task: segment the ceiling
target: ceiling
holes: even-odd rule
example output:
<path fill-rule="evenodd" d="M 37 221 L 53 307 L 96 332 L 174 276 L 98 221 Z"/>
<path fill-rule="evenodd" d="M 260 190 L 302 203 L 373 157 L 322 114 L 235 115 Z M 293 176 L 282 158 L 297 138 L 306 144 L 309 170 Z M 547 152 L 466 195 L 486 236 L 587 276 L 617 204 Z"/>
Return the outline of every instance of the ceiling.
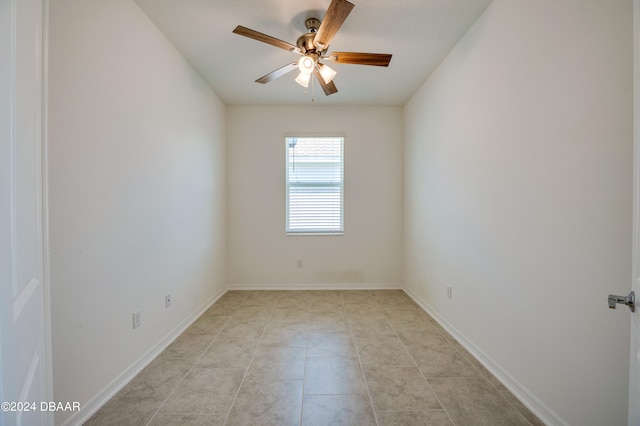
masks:
<path fill-rule="evenodd" d="M 338 73 L 334 80 L 339 92 L 326 97 L 317 83 L 307 90 L 295 83 L 296 71 L 292 72 L 266 84 L 255 83 L 256 79 L 299 58 L 293 53 L 231 32 L 238 24 L 294 44 L 299 36 L 307 31 L 304 22 L 312 16 L 322 20 L 331 0 L 135 0 L 139 6 L 202 76 L 227 105 L 250 104 L 292 105 L 313 103 L 323 105 L 403 105 L 428 77 L 489 4 L 490 0 L 349 0 L 356 5 L 331 43 L 329 51 L 342 51 L 388 53 L 394 55 L 388 68 L 348 64 L 329 63 Z"/>

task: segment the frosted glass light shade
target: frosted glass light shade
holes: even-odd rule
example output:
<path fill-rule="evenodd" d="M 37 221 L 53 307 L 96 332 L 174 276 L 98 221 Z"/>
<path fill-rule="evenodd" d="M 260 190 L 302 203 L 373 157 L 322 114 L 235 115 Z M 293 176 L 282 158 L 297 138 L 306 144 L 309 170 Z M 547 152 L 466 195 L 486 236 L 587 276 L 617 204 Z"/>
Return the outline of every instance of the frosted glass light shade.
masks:
<path fill-rule="evenodd" d="M 337 72 L 328 66 L 323 64 L 319 64 L 319 66 L 320 74 L 326 84 L 328 84 L 333 80 L 337 73 Z"/>
<path fill-rule="evenodd" d="M 306 88 L 308 87 L 310 79 L 311 74 L 309 73 L 300 72 L 295 81 L 302 86 Z"/>

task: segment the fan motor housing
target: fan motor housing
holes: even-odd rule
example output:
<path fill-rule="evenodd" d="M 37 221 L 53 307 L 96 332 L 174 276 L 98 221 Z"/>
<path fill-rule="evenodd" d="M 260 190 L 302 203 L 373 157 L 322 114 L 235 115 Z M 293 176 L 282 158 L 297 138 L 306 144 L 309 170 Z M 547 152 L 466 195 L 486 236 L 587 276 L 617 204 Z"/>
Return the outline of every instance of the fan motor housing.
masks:
<path fill-rule="evenodd" d="M 303 52 L 301 53 L 306 53 L 311 51 L 315 51 L 316 48 L 313 42 L 315 37 L 315 33 L 305 33 L 298 38 L 297 43 L 297 47 Z"/>

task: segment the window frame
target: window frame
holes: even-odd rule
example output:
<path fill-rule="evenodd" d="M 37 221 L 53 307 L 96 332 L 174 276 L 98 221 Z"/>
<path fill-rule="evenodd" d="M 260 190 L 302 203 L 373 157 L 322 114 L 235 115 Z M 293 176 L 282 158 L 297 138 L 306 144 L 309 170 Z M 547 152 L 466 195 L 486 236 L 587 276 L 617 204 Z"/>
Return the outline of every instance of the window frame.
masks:
<path fill-rule="evenodd" d="M 337 133 L 325 134 L 303 134 L 297 133 L 295 134 L 286 134 L 284 138 L 285 154 L 285 234 L 288 236 L 339 236 L 344 235 L 345 223 L 344 213 L 345 175 L 345 135 Z M 340 139 L 341 170 L 340 183 L 335 185 L 340 188 L 340 219 L 340 224 L 339 229 L 337 228 L 326 230 L 306 228 L 302 230 L 290 229 L 290 192 L 289 171 L 290 167 L 289 154 L 289 145 L 292 138 L 301 139 L 319 139 L 323 138 L 332 139 Z M 308 187 L 319 183 L 307 183 Z M 304 185 L 293 185 L 299 187 Z"/>

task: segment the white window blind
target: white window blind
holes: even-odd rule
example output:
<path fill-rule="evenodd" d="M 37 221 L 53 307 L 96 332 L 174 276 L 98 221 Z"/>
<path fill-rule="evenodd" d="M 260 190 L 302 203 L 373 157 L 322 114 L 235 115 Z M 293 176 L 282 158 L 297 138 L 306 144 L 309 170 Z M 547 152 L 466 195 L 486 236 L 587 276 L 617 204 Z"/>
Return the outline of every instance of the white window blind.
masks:
<path fill-rule="evenodd" d="M 286 137 L 286 233 L 291 234 L 343 234 L 343 178 L 344 172 L 343 137 Z"/>

